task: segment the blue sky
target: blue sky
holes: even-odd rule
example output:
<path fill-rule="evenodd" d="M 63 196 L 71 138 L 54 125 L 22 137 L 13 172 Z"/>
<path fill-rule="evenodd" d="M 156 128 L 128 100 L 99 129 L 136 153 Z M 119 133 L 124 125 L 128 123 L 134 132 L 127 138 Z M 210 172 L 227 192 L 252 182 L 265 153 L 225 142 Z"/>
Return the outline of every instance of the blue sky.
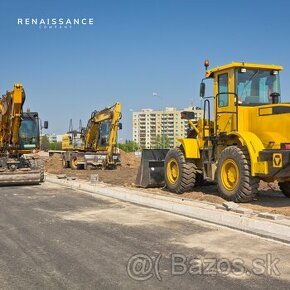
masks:
<path fill-rule="evenodd" d="M 208 57 L 212 67 L 235 61 L 282 64 L 285 69 L 281 74 L 282 99 L 290 102 L 290 20 L 289 16 L 290 2 L 285 0 L 270 1 L 266 0 L 220 1 L 168 0 L 94 0 L 71 1 L 65 0 L 18 0 L 0 0 L 0 41 L 1 45 L 0 62 L 0 92 L 3 93 L 17 82 L 23 83 L 27 96 L 26 107 L 39 112 L 42 119 L 49 121 L 49 132 L 62 133 L 68 129 L 69 119 L 72 118 L 76 127 L 80 118 L 85 124 L 92 111 L 120 101 L 123 106 L 123 129 L 119 136 L 120 140 L 131 139 L 131 109 L 136 110 L 149 107 L 157 109 L 167 106 L 182 108 L 192 104 L 201 105 L 198 97 L 199 83 L 204 74 L 203 61 Z M 17 19 L 25 17 L 42 18 L 65 17 L 94 17 L 94 25 L 63 29 L 41 29 L 37 27 L 17 25 Z M 152 96 L 152 92 L 158 92 L 158 97 Z"/>

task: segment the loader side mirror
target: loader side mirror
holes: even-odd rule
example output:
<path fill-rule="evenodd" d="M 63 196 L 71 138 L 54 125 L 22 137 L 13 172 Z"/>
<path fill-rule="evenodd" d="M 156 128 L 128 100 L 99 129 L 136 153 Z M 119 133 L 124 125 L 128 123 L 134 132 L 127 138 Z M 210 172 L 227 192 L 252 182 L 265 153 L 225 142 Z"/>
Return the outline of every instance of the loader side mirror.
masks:
<path fill-rule="evenodd" d="M 123 126 L 122 128 L 122 123 L 119 123 L 118 126 L 119 130 L 122 130 Z"/>
<path fill-rule="evenodd" d="M 48 121 L 44 121 L 44 126 L 43 127 L 44 129 L 48 129 Z"/>
<path fill-rule="evenodd" d="M 200 97 L 203 98 L 204 98 L 205 94 L 205 84 L 206 83 L 202 82 L 200 84 Z"/>

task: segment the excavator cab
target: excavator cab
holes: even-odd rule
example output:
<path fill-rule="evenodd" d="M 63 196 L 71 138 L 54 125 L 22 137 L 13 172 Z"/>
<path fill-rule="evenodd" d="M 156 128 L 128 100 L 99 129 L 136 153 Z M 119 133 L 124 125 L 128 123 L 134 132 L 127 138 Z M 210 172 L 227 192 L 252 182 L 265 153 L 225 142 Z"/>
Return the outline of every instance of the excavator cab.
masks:
<path fill-rule="evenodd" d="M 39 120 L 38 113 L 34 112 L 24 112 L 23 115 L 19 132 L 19 139 L 20 149 L 27 150 L 32 150 L 40 147 Z"/>

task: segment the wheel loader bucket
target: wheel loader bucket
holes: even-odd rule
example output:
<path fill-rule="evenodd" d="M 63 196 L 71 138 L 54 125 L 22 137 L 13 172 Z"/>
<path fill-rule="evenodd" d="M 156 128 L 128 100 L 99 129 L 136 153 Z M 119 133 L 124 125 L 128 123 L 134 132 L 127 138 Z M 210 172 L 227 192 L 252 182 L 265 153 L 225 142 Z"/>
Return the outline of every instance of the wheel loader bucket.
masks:
<path fill-rule="evenodd" d="M 165 157 L 169 149 L 144 149 L 142 152 L 141 162 L 140 165 L 135 183 L 136 186 L 147 188 L 148 187 L 161 187 L 165 185 L 164 176 L 164 163 Z"/>

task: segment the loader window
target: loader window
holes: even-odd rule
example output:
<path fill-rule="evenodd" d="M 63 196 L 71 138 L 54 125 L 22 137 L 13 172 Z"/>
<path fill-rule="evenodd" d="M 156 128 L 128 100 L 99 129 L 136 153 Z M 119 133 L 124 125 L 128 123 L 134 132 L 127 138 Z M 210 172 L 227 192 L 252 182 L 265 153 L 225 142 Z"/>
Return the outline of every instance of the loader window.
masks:
<path fill-rule="evenodd" d="M 227 74 L 222 74 L 218 76 L 218 93 L 224 93 L 228 92 L 228 74 L 226 73 Z M 228 94 L 222 94 L 220 95 L 219 96 L 218 103 L 219 107 L 224 107 L 228 106 Z"/>
<path fill-rule="evenodd" d="M 238 99 L 240 105 L 255 105 L 272 103 L 271 93 L 280 93 L 280 87 L 279 76 L 278 71 L 273 72 L 272 70 L 267 70 L 247 69 L 243 72 L 237 69 L 236 74 L 236 78 L 237 82 L 236 84 L 236 88 Z"/>

